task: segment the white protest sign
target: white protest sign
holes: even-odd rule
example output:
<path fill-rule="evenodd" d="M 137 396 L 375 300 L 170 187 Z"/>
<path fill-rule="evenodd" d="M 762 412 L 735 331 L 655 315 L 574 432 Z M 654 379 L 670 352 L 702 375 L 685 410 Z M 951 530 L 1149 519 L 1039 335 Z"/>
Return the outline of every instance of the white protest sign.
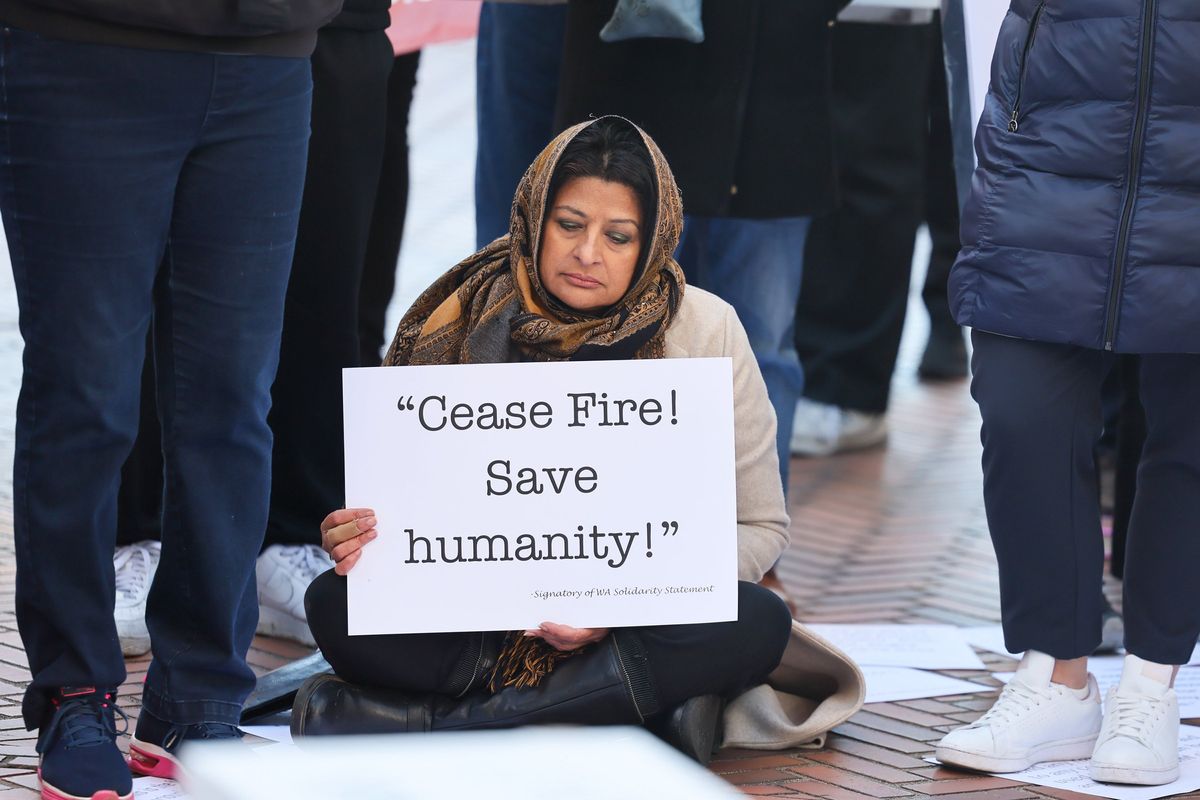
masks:
<path fill-rule="evenodd" d="M 348 369 L 343 372 L 347 506 L 375 509 L 379 537 L 366 546 L 348 581 L 350 635 L 536 628 L 544 620 L 586 628 L 724 621 L 736 618 L 736 511 L 731 360 L 720 358 Z"/>

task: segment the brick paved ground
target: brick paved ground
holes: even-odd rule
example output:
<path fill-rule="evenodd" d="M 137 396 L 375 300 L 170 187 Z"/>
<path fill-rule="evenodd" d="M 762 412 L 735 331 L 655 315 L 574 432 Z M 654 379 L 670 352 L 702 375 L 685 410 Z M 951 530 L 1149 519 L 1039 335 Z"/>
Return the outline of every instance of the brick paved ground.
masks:
<path fill-rule="evenodd" d="M 939 386 L 918 385 L 912 377 L 924 326 L 918 310 L 906 331 L 891 417 L 892 434 L 887 448 L 829 459 L 793 462 L 791 496 L 793 543 L 780 565 L 780 574 L 805 620 L 829 622 L 943 622 L 970 626 L 998 621 L 996 569 L 982 513 L 976 414 L 963 383 Z M 811 797 L 841 800 L 937 796 L 943 800 L 1013 800 L 1038 796 L 1070 800 L 1072 794 L 985 776 L 970 776 L 936 767 L 923 761 L 944 731 L 975 718 L 989 705 L 998 685 L 986 672 L 947 672 L 979 684 L 979 692 L 955 697 L 870 705 L 835 731 L 824 751 L 723 751 L 711 768 L 749 796 Z M 455 45 L 426 52 L 413 122 L 414 170 L 413 207 L 402 262 L 399 306 L 412 298 L 436 271 L 470 250 L 470 160 L 461 156 L 473 148 L 472 99 L 460 76 L 472 74 L 470 46 Z M 0 798 L 36 797 L 34 742 L 19 720 L 21 691 L 30 676 L 16 628 L 12 597 L 14 583 L 11 480 L 12 420 L 19 375 L 20 345 L 10 273 L 5 258 L 0 259 Z M 306 648 L 258 637 L 249 658 L 260 673 L 307 654 Z M 148 659 L 131 660 L 120 704 L 134 719 Z M 989 670 L 1010 669 L 1014 662 L 983 652 Z"/>

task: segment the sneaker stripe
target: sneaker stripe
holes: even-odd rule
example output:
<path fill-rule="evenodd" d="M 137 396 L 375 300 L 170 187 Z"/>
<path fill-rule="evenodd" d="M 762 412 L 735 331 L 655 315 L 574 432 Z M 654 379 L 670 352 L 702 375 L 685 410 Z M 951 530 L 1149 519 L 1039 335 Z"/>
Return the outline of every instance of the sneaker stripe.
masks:
<path fill-rule="evenodd" d="M 133 738 L 130 744 L 129 768 L 135 773 L 144 776 L 176 779 L 182 770 L 180 763 L 172 754 L 162 747 Z"/>

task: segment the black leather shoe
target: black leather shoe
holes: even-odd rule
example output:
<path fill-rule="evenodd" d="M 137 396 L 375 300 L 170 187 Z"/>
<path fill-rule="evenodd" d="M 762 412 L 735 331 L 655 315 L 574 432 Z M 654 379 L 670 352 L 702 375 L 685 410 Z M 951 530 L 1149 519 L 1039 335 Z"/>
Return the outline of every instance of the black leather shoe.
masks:
<path fill-rule="evenodd" d="M 723 716 L 725 700 L 717 695 L 704 695 L 691 698 L 647 725 L 647 729 L 664 741 L 703 765 L 707 765 L 723 739 Z"/>
<path fill-rule="evenodd" d="M 433 725 L 434 730 L 460 730 L 506 728 L 529 724 L 640 724 L 658 709 L 643 650 L 636 633 L 617 629 L 591 648 L 560 662 L 535 688 L 506 687 L 492 694 L 480 690 L 456 702 L 438 704 Z"/>
<path fill-rule="evenodd" d="M 293 737 L 359 734 L 374 734 L 427 731 L 431 729 L 433 714 L 433 696 L 411 694 L 348 683 L 331 673 L 311 677 L 298 690 L 292 712 L 290 727 Z"/>

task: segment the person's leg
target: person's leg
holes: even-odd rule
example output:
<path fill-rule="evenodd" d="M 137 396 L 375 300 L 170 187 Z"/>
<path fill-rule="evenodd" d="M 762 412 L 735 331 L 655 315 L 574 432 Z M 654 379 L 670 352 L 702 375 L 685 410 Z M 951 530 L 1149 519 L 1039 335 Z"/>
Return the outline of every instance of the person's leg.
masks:
<path fill-rule="evenodd" d="M 997 336 L 975 331 L 972 392 L 982 415 L 984 498 L 989 527 L 999 564 L 1002 614 L 1006 644 L 1011 652 L 1027 652 L 1017 673 L 988 714 L 968 727 L 951 732 L 938 744 L 938 758 L 946 763 L 993 772 L 1018 771 L 1038 762 L 1083 758 L 1089 755 L 1100 731 L 1100 691 L 1086 674 L 1085 658 L 1100 643 L 1102 546 L 1093 451 L 1101 430 L 1100 388 L 1112 356 L 1101 351 Z"/>
<path fill-rule="evenodd" d="M 754 584 L 739 583 L 739 614 L 737 622 L 612 630 L 604 640 L 564 659 L 534 687 L 505 686 L 493 692 L 477 687 L 481 681 L 479 661 L 495 663 L 497 639 L 489 645 L 484 634 L 445 634 L 351 637 L 346 635 L 345 579 L 329 572 L 315 580 L 306 597 L 314 632 L 339 679 L 323 676 L 312 679 L 299 691 L 292 717 L 293 731 L 301 735 L 503 728 L 529 724 L 648 724 L 693 697 L 714 694 L 730 695 L 760 682 L 779 663 L 791 629 L 791 616 L 783 602 L 770 591 Z M 455 675 L 454 689 L 465 685 L 460 699 L 446 689 L 447 675 Z M 685 732 L 686 739 L 711 743 L 712 730 L 706 736 Z M 697 751 L 693 755 L 706 760 L 708 753 Z"/>
<path fill-rule="evenodd" d="M 1016 339 L 975 332 L 972 391 L 982 414 L 984 497 L 989 527 L 999 563 L 1002 611 L 1006 643 L 1011 653 L 1034 649 L 1063 660 L 1088 656 L 1100 641 L 1100 582 L 1104 564 L 1093 450 L 1102 426 L 1099 391 L 1111 357 L 1099 351 Z"/>
<path fill-rule="evenodd" d="M 477 247 L 482 247 L 507 232 L 514 193 L 521 176 L 555 133 L 555 111 L 567 10 L 566 4 L 545 6 L 484 2 L 481 10 L 476 65 L 477 154 L 475 188 Z"/>
<path fill-rule="evenodd" d="M 206 55 L 209 87 L 198 138 L 179 175 L 167 257 L 169 288 L 155 318 L 156 369 L 164 445 L 165 481 L 162 558 L 149 600 L 147 620 L 155 656 L 148 673 L 135 741 L 156 746 L 163 726 L 236 725 L 255 676 L 244 660 L 258 616 L 253 569 L 266 525 L 270 486 L 272 437 L 266 418 L 277 361 L 286 285 L 291 264 L 304 177 L 311 93 L 308 59 Z"/>
<path fill-rule="evenodd" d="M 480 648 L 486 641 L 480 633 L 450 633 L 352 636 L 348 635 L 347 579 L 330 570 L 317 577 L 305 594 L 305 608 L 313 634 L 323 655 L 340 678 L 354 684 L 417 693 L 434 693 L 457 696 L 482 684 L 483 672 L 495 664 L 495 652 L 485 653 Z M 503 634 L 492 637 L 497 645 Z"/>
<path fill-rule="evenodd" d="M 161 436 L 158 422 L 151 339 L 148 335 L 145 361 L 142 371 L 140 397 L 139 425 L 132 451 L 122 467 L 117 503 L 117 545 L 121 546 L 160 538 L 162 495 L 162 469 Z"/>
<path fill-rule="evenodd" d="M 5 90 L 0 97 L 0 199 L 16 285 L 24 347 L 22 386 L 18 402 L 13 480 L 17 619 L 33 677 L 22 708 L 27 726 L 41 728 L 42 779 L 65 792 L 88 796 L 102 788 L 128 792 L 129 774 L 113 741 L 62 751 L 52 730 L 67 713 L 112 719 L 111 703 L 102 706 L 102 695 L 120 685 L 126 673 L 114 625 L 114 553 L 119 474 L 137 433 L 140 380 L 152 310 L 152 289 L 166 239 L 176 176 L 208 96 L 209 76 L 197 57 L 61 41 L 5 28 L 0 63 Z M 95 687 L 66 694 L 62 687 Z"/>
<path fill-rule="evenodd" d="M 313 81 L 311 135 L 296 245 L 288 287 L 277 375 L 273 386 L 270 423 L 274 438 L 270 512 L 266 530 L 266 545 L 320 544 L 320 520 L 344 502 L 341 369 L 359 365 L 358 312 L 359 287 L 385 141 L 388 75 L 393 58 L 385 33 L 323 28 L 312 58 Z"/>
<path fill-rule="evenodd" d="M 925 78 L 937 42 L 932 25 L 900 25 L 849 23 L 836 26 L 833 116 L 838 145 L 839 208 L 815 220 L 806 245 L 803 282 L 796 314 L 796 345 L 805 375 L 804 396 L 819 403 L 872 414 L 885 414 L 907 305 L 915 236 L 922 217 L 924 166 L 927 132 L 928 87 Z"/>
<path fill-rule="evenodd" d="M 1200 631 L 1200 592 L 1194 579 L 1188 576 L 1187 566 L 1200 561 L 1200 537 L 1191 534 L 1200 515 L 1200 421 L 1195 410 L 1200 406 L 1200 355 L 1141 355 L 1140 394 L 1145 411 L 1145 442 L 1137 474 L 1137 491 L 1133 501 L 1126 552 L 1124 594 L 1127 650 L 1149 661 L 1167 664 L 1187 664 Z"/>
<path fill-rule="evenodd" d="M 791 614 L 783 600 L 768 589 L 742 580 L 738 585 L 738 619 L 731 622 L 645 627 L 634 630 L 645 648 L 650 672 L 662 710 L 667 710 L 693 697 L 710 694 L 732 697 L 741 691 L 760 683 L 779 663 L 791 632 Z"/>
<path fill-rule="evenodd" d="M 959 234 L 959 212 L 947 83 L 941 40 L 939 34 L 930 67 L 928 85 L 929 107 L 928 136 L 925 175 L 925 217 L 931 239 L 931 253 L 921 296 L 930 320 L 929 338 L 917 372 L 925 379 L 954 379 L 967 377 L 968 367 L 964 334 L 950 313 L 948 294 L 949 273 L 961 246 Z"/>
<path fill-rule="evenodd" d="M 733 306 L 746 331 L 764 379 L 777 420 L 777 443 L 782 481 L 786 491 L 794 406 L 803 389 L 804 380 L 794 341 L 795 310 L 800 289 L 803 254 L 811 217 L 760 219 L 701 217 L 687 215 L 682 239 L 677 254 L 689 282 L 714 293 Z"/>
<path fill-rule="evenodd" d="M 385 330 L 387 310 L 394 292 L 398 260 L 406 216 L 409 185 L 409 157 L 408 122 L 420 58 L 420 51 L 395 57 L 388 80 L 385 143 L 379 185 L 376 193 L 359 291 L 358 331 L 361 366 L 379 366 L 382 358 L 382 349 L 390 340 L 390 333 Z"/>
<path fill-rule="evenodd" d="M 1140 395 L 1141 355 L 1122 355 L 1119 360 L 1116 371 L 1116 382 L 1119 388 L 1119 404 L 1115 417 L 1115 459 L 1113 489 L 1113 516 L 1111 572 L 1114 577 L 1123 578 L 1124 574 L 1127 538 L 1138 485 L 1137 473 L 1146 438 L 1146 418 Z"/>
<path fill-rule="evenodd" d="M 1089 767 L 1094 780 L 1158 786 L 1178 778 L 1179 703 L 1172 686 L 1179 665 L 1189 662 L 1200 628 L 1200 597 L 1187 567 L 1200 557 L 1200 540 L 1192 533 L 1200 508 L 1200 421 L 1195 414 L 1200 398 L 1200 355 L 1190 354 L 1141 354 L 1137 383 L 1145 413 L 1145 432 L 1125 547 L 1124 598 L 1126 656 L 1121 682 L 1110 694 L 1104 726 Z"/>

